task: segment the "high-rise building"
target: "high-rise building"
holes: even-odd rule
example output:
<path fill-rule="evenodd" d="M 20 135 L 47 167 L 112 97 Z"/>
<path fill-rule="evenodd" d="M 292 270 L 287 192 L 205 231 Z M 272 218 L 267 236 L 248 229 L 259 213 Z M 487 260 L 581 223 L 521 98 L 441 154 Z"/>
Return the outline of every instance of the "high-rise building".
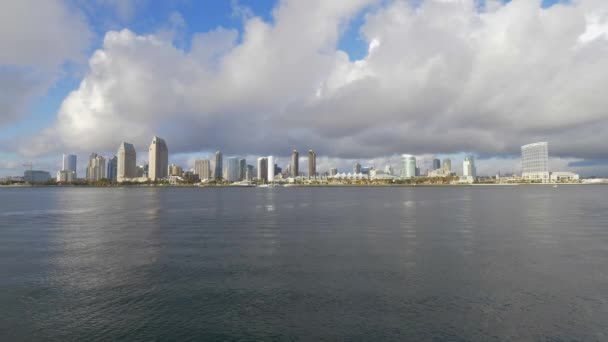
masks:
<path fill-rule="evenodd" d="M 474 182 L 477 176 L 476 172 L 476 168 L 474 160 L 474 157 L 470 155 L 466 156 L 463 162 L 463 177 L 467 179 L 470 182 Z"/>
<path fill-rule="evenodd" d="M 88 164 L 86 170 L 86 179 L 90 181 L 97 181 L 106 178 L 106 164 L 105 159 L 101 156 L 95 153 L 91 153 Z"/>
<path fill-rule="evenodd" d="M 223 167 L 222 154 L 219 150 L 215 152 L 214 169 L 214 178 L 217 180 L 221 180 L 223 177 Z"/>
<path fill-rule="evenodd" d="M 239 180 L 241 181 L 246 180 L 247 167 L 246 160 L 247 159 L 242 158 L 240 159 L 239 160 Z"/>
<path fill-rule="evenodd" d="M 314 151 L 313 150 L 309 150 L 308 157 L 308 176 L 309 178 L 313 178 L 316 177 L 316 155 Z"/>
<path fill-rule="evenodd" d="M 353 174 L 360 174 L 361 172 L 361 164 L 357 162 L 353 165 Z"/>
<path fill-rule="evenodd" d="M 521 164 L 522 162 L 522 179 L 538 182 L 545 183 L 549 182 L 550 174 L 549 175 L 548 154 L 548 142 L 538 142 L 530 144 L 521 147 L 522 157 Z"/>
<path fill-rule="evenodd" d="M 62 167 L 61 171 L 72 171 L 77 174 L 77 157 L 78 156 L 74 155 L 63 154 Z"/>
<path fill-rule="evenodd" d="M 117 164 L 117 181 L 122 182 L 129 179 L 135 178 L 137 174 L 136 163 L 136 151 L 133 145 L 129 143 L 123 142 L 119 147 L 117 155 L 118 159 Z"/>
<path fill-rule="evenodd" d="M 198 175 L 200 180 L 208 180 L 212 179 L 211 174 L 211 165 L 210 160 L 206 159 L 201 159 L 203 160 L 198 159 L 200 160 L 195 160 L 195 174 Z"/>
<path fill-rule="evenodd" d="M 393 173 L 393 169 L 391 165 L 385 165 L 384 173 L 388 175 L 392 175 Z"/>
<path fill-rule="evenodd" d="M 441 168 L 441 164 L 439 159 L 436 158 L 434 159 L 433 160 L 432 170 L 439 170 Z"/>
<path fill-rule="evenodd" d="M 338 169 L 336 168 L 331 168 L 330 171 L 329 175 L 332 176 L 334 176 L 338 174 Z"/>
<path fill-rule="evenodd" d="M 402 164 L 401 177 L 408 178 L 412 178 L 416 176 L 416 159 L 414 156 L 405 154 L 403 155 L 402 156 Z"/>
<path fill-rule="evenodd" d="M 175 164 L 171 164 L 168 168 L 169 176 L 176 176 L 181 177 L 183 174 L 183 168 Z"/>
<path fill-rule="evenodd" d="M 267 159 L 267 178 L 268 182 L 272 182 L 274 181 L 275 171 L 275 158 L 272 156 L 268 156 Z"/>
<path fill-rule="evenodd" d="M 149 164 L 148 177 L 153 181 L 161 179 L 167 178 L 168 168 L 168 149 L 165 141 L 158 137 L 154 136 L 150 145 L 149 150 Z"/>
<path fill-rule="evenodd" d="M 443 161 L 443 170 L 446 175 L 450 173 L 451 173 L 451 159 L 447 158 L 446 157 Z"/>
<path fill-rule="evenodd" d="M 246 174 L 245 180 L 250 181 L 252 180 L 254 173 L 254 166 L 252 165 L 247 165 Z"/>
<path fill-rule="evenodd" d="M 234 158 L 228 158 L 227 163 L 226 180 L 229 182 L 235 182 L 239 180 L 240 168 L 240 160 L 241 159 L 237 158 L 232 157 Z"/>
<path fill-rule="evenodd" d="M 299 154 L 297 150 L 293 150 L 291 158 L 291 177 L 298 177 L 299 173 Z"/>
<path fill-rule="evenodd" d="M 114 157 L 108 159 L 107 161 L 107 165 L 106 178 L 111 181 L 115 182 L 117 179 L 117 166 L 118 160 L 116 156 L 112 156 Z"/>
<path fill-rule="evenodd" d="M 260 157 L 259 159 L 258 157 L 257 172 L 257 179 L 261 182 L 265 183 L 268 179 L 268 159 L 265 157 Z"/>

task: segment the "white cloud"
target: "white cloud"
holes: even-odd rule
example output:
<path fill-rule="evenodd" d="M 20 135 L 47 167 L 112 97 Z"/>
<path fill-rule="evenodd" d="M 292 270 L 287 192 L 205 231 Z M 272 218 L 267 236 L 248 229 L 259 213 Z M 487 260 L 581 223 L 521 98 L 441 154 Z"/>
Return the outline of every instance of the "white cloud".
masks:
<path fill-rule="evenodd" d="M 274 11 L 273 24 L 256 17 L 247 18 L 240 41 L 237 31 L 221 28 L 194 36 L 189 53 L 154 35 L 142 36 L 127 30 L 107 33 L 102 47 L 90 58 L 90 69 L 78 89 L 69 95 L 60 108 L 56 124 L 33 142 L 20 146 L 23 153 L 38 154 L 62 148 L 84 151 L 113 151 L 123 139 L 145 147 L 154 133 L 165 137 L 172 152 L 224 149 L 228 154 L 281 154 L 294 148 L 305 150 L 312 147 L 321 155 L 331 155 L 348 160 L 405 153 L 455 153 L 470 151 L 485 155 L 517 155 L 521 144 L 541 140 L 549 140 L 553 156 L 589 158 L 608 158 L 603 139 L 608 126 L 608 99 L 601 91 L 608 87 L 608 41 L 599 35 L 581 40 L 595 22 L 588 20 L 606 12 L 605 1 L 586 0 L 543 9 L 538 1 L 516 0 L 479 11 L 472 0 L 450 1 L 427 0 L 415 9 L 406 1 L 393 1 L 369 11 L 360 30 L 370 49 L 366 58 L 352 62 L 346 53 L 335 48 L 349 20 L 376 1 L 283 1 Z"/>

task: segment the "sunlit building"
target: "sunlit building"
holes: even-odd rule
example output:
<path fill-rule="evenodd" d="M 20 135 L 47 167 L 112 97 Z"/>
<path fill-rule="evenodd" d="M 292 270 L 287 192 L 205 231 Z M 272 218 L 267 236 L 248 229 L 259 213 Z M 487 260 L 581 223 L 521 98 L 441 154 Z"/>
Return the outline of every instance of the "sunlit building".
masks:
<path fill-rule="evenodd" d="M 148 178 L 154 181 L 157 180 L 167 178 L 168 174 L 168 149 L 165 141 L 161 138 L 154 136 L 149 148 L 149 161 Z"/>
<path fill-rule="evenodd" d="M 403 155 L 402 156 L 402 164 L 401 177 L 406 178 L 412 178 L 416 176 L 416 159 L 414 156 L 405 154 Z"/>
<path fill-rule="evenodd" d="M 521 161 L 522 163 L 522 178 L 529 181 L 545 183 L 549 182 L 550 176 L 548 162 L 548 142 L 538 142 L 530 144 L 521 147 L 522 157 Z"/>
<path fill-rule="evenodd" d="M 217 180 L 221 180 L 223 177 L 223 157 L 221 151 L 220 152 L 219 150 L 215 152 L 214 169 L 214 178 Z"/>
<path fill-rule="evenodd" d="M 291 158 L 291 176 L 295 178 L 296 177 L 298 177 L 299 173 L 299 154 L 297 150 L 293 150 Z"/>
<path fill-rule="evenodd" d="M 117 181 L 122 182 L 126 180 L 136 178 L 137 174 L 136 161 L 136 151 L 133 145 L 129 143 L 123 142 L 119 147 L 117 155 L 118 159 L 117 164 Z"/>
<path fill-rule="evenodd" d="M 200 160 L 195 160 L 194 174 L 198 175 L 200 180 L 209 180 L 212 178 L 211 175 L 211 165 L 210 160 L 206 159 L 198 159 Z"/>
<path fill-rule="evenodd" d="M 311 178 L 316 177 L 316 154 L 313 150 L 309 150 L 308 157 L 308 177 Z"/>

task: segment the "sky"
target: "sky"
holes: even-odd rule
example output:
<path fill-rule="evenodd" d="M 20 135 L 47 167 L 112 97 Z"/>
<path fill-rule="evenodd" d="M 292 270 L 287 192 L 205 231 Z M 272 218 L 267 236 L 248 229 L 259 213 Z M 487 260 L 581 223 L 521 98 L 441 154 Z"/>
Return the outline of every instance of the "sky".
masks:
<path fill-rule="evenodd" d="M 78 154 L 81 171 L 91 151 L 112 157 L 122 140 L 135 144 L 139 163 L 146 163 L 148 146 L 154 134 L 167 140 L 171 160 L 189 169 L 197 158 L 205 158 L 219 148 L 227 156 L 245 156 L 252 165 L 257 155 L 277 155 L 281 166 L 288 163 L 291 150 L 316 150 L 320 172 L 334 167 L 347 172 L 355 161 L 381 168 L 388 164 L 399 170 L 399 154 L 415 154 L 422 160 L 450 157 L 456 169 L 465 154 L 475 154 L 480 174 L 520 172 L 520 145 L 540 141 L 548 141 L 553 171 L 574 171 L 586 176 L 608 176 L 608 97 L 604 93 L 608 86 L 608 1 L 602 0 L 347 0 L 203 0 L 10 0 L 0 3 L 0 176 L 22 174 L 26 162 L 53 173 L 60 168 L 62 153 Z"/>

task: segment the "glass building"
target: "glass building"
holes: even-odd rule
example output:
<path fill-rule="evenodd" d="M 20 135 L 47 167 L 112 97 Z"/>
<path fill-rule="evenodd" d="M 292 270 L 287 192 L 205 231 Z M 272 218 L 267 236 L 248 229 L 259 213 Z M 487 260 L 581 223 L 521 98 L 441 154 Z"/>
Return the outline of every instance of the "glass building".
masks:
<path fill-rule="evenodd" d="M 529 181 L 545 183 L 549 182 L 550 177 L 548 163 L 548 142 L 538 142 L 530 144 L 521 147 L 522 157 L 521 161 L 522 163 L 522 178 Z"/>
<path fill-rule="evenodd" d="M 416 159 L 414 156 L 405 154 L 403 155 L 402 156 L 402 166 L 401 177 L 408 178 L 412 178 L 416 176 Z"/>

